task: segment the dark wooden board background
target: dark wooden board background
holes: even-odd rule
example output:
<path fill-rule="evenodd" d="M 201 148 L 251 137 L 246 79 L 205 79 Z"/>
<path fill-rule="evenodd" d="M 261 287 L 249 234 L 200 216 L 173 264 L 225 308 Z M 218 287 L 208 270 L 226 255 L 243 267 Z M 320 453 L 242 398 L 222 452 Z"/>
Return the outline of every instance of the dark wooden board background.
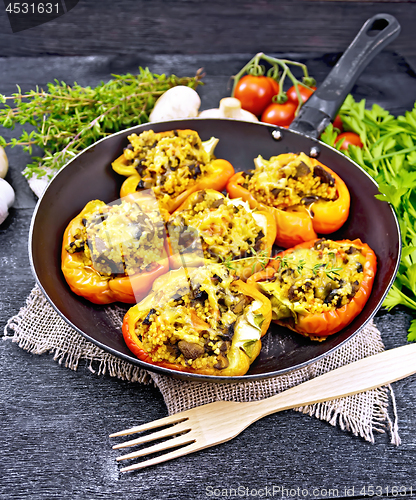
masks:
<path fill-rule="evenodd" d="M 416 47 L 414 41 L 414 25 L 416 18 L 416 4 L 412 1 L 328 1 L 279 0 L 241 1 L 170 0 L 80 0 L 76 7 L 60 18 L 32 29 L 12 35 L 6 13 L 2 10 L 0 14 L 0 46 L 2 56 L 121 54 L 129 56 L 164 53 L 171 54 L 224 54 L 237 53 L 309 51 L 334 52 L 343 50 L 350 42 L 351 34 L 356 33 L 366 19 L 379 12 L 394 14 L 402 25 L 402 35 L 393 43 L 392 48 L 405 56 L 416 56 Z"/>
<path fill-rule="evenodd" d="M 51 354 L 31 355 L 8 340 L 0 342 L 0 420 L 2 427 L 2 443 L 0 447 L 0 499 L 48 500 L 57 498 L 91 500 L 126 499 L 201 499 L 226 497 L 212 494 L 214 488 L 242 491 L 279 487 L 288 489 L 287 498 L 368 498 L 362 488 L 372 485 L 383 487 L 383 498 L 394 498 L 385 488 L 405 487 L 408 493 L 397 498 L 410 498 L 410 487 L 416 497 L 416 392 L 414 376 L 394 384 L 402 446 L 390 445 L 388 435 L 376 435 L 376 444 L 368 443 L 350 433 L 313 418 L 290 411 L 268 417 L 256 423 L 231 442 L 134 474 L 120 474 L 108 434 L 119 429 L 166 415 L 166 409 L 158 389 L 91 373 L 83 363 L 75 373 L 54 361 Z M 151 67 L 151 71 L 192 75 L 200 67 L 204 68 L 206 85 L 200 89 L 204 109 L 215 106 L 220 98 L 229 93 L 229 78 L 258 51 L 301 58 L 310 64 L 319 83 L 367 18 L 380 11 L 396 15 L 402 26 L 402 35 L 363 73 L 354 89 L 354 97 L 378 103 L 397 114 L 411 108 L 416 98 L 416 78 L 412 68 L 416 59 L 415 2 L 283 1 L 232 2 L 139 0 L 102 1 L 80 0 L 77 6 L 57 20 L 20 33 L 12 33 L 5 11 L 0 10 L 0 93 L 11 94 L 19 83 L 24 91 L 56 79 L 93 85 L 110 78 L 112 73 L 135 72 L 139 65 Z M 0 226 L 0 330 L 23 305 L 34 284 L 28 258 L 27 246 L 30 221 L 36 199 L 21 174 L 30 156 L 16 149 L 8 151 L 11 166 L 7 179 L 16 190 L 16 202 L 6 222 Z M 381 310 L 375 319 L 387 348 L 404 344 L 412 315 L 400 309 L 391 314 Z M 8 138 L 19 133 L 0 129 L 0 134 Z M 308 488 L 309 496 L 292 492 Z M 273 498 L 283 498 L 277 491 Z"/>

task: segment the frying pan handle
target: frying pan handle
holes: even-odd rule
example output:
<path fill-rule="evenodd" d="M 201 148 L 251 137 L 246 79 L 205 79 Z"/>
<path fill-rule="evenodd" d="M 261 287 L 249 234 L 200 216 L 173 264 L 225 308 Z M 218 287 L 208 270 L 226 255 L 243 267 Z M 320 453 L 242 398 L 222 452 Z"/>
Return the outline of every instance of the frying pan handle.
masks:
<path fill-rule="evenodd" d="M 319 136 L 334 117 L 359 76 L 372 59 L 387 45 L 399 35 L 401 27 L 396 18 L 391 15 L 380 13 L 367 20 L 353 41 L 319 87 L 305 103 L 301 108 L 298 115 L 288 128 L 314 138 L 318 138 Z"/>

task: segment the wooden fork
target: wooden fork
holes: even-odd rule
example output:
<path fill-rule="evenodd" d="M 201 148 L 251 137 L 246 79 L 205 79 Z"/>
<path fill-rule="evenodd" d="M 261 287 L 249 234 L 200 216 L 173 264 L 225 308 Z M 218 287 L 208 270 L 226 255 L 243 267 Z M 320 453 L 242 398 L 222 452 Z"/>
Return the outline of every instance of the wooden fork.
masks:
<path fill-rule="evenodd" d="M 125 460 L 141 457 L 174 448 L 178 449 L 150 459 L 124 467 L 121 471 L 130 471 L 150 466 L 194 452 L 232 439 L 254 422 L 267 415 L 284 410 L 339 398 L 382 386 L 416 373 L 416 344 L 401 346 L 357 361 L 317 377 L 264 400 L 249 402 L 230 402 L 224 401 L 214 402 L 142 425 L 112 434 L 109 437 L 124 436 L 168 426 L 162 430 L 113 446 L 114 449 L 134 446 L 160 439 L 171 438 L 158 444 L 118 457 L 117 460 Z"/>

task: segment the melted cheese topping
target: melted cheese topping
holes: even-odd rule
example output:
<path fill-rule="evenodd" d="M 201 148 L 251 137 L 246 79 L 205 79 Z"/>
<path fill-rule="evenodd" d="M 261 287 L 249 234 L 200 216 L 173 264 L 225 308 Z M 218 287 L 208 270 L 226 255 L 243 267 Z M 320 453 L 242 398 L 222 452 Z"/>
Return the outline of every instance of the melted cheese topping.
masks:
<path fill-rule="evenodd" d="M 136 168 L 140 178 L 138 189 L 147 189 L 152 188 L 156 196 L 162 199 L 177 196 L 202 177 L 208 175 L 212 170 L 211 165 L 212 157 L 210 153 L 212 146 L 211 141 L 206 149 L 196 131 L 172 131 L 166 135 L 161 135 L 150 130 L 143 132 L 139 135 L 133 134 L 128 137 L 131 146 L 124 151 L 124 156 L 130 165 Z"/>
<path fill-rule="evenodd" d="M 334 200 L 338 197 L 335 185 L 335 179 L 319 165 L 313 165 L 311 159 L 303 153 L 293 156 L 289 161 L 285 155 L 274 156 L 267 160 L 260 156 L 255 159 L 255 170 L 245 173 L 239 180 L 240 184 L 252 193 L 258 201 L 270 206 L 283 210 L 293 206 L 302 205 L 308 207 L 316 201 L 321 200 Z"/>
<path fill-rule="evenodd" d="M 261 338 L 261 325 L 264 318 L 258 312 L 262 305 L 259 301 L 253 301 L 242 316 L 239 317 L 236 323 L 235 331 L 234 346 L 243 349 L 250 357 L 251 346 Z"/>
<path fill-rule="evenodd" d="M 203 190 L 193 196 L 193 202 L 191 207 L 175 214 L 169 222 L 169 230 L 175 249 L 175 253 L 182 253 L 195 248 L 192 242 L 195 238 L 200 238 L 204 258 L 212 262 L 222 262 L 226 260 L 231 260 L 247 258 L 266 249 L 267 220 L 264 215 L 254 212 L 250 208 L 248 204 L 240 199 L 228 199 L 218 192 L 213 190 Z"/>
<path fill-rule="evenodd" d="M 164 224 L 159 212 L 155 210 L 142 211 L 141 207 L 136 203 L 123 200 L 119 205 L 98 204 L 83 220 L 83 228 L 75 231 L 74 240 L 66 249 L 70 254 L 82 250 L 84 259 L 84 265 L 92 267 L 104 277 L 111 277 L 117 275 L 132 275 L 142 270 L 151 268 L 165 255 L 164 240 L 165 235 Z"/>

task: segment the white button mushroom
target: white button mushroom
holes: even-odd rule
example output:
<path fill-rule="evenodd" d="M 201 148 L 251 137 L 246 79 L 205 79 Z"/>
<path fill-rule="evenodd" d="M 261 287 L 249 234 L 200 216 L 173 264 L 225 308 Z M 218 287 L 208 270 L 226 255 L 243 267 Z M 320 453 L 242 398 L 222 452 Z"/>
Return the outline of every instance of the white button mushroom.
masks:
<path fill-rule="evenodd" d="M 9 164 L 8 163 L 8 159 L 3 147 L 1 145 L 0 147 L 0 178 L 5 178 L 5 177 L 7 173 Z"/>
<path fill-rule="evenodd" d="M 200 98 L 197 92 L 190 87 L 182 86 L 176 86 L 168 90 L 161 95 L 156 102 L 154 107 L 149 117 L 150 122 L 162 121 L 174 119 L 189 118 L 198 116 L 199 108 L 201 104 Z"/>
<path fill-rule="evenodd" d="M 231 97 L 227 97 L 220 100 L 219 108 L 215 108 L 202 111 L 199 115 L 200 118 L 228 118 L 246 121 L 250 121 L 257 122 L 258 118 L 253 114 L 241 108 L 241 102 L 237 98 Z"/>
<path fill-rule="evenodd" d="M 8 215 L 8 209 L 13 205 L 15 198 L 15 194 L 13 189 L 9 183 L 2 178 L 0 178 L 0 224 L 2 224 Z"/>

